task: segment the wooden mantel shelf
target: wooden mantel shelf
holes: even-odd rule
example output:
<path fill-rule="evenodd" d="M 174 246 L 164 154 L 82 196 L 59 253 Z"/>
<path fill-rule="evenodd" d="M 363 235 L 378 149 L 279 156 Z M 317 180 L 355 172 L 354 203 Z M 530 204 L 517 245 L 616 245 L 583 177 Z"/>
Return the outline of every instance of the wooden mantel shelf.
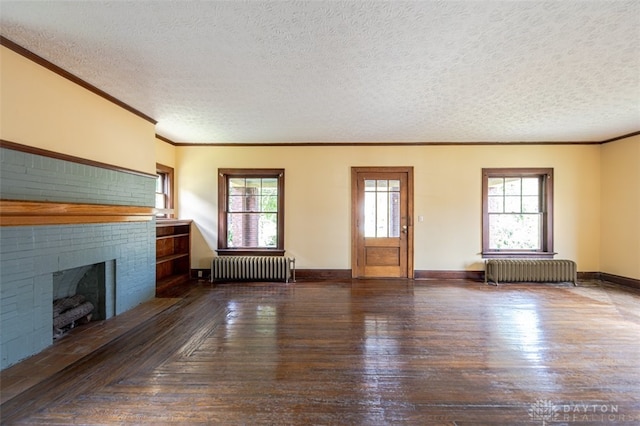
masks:
<path fill-rule="evenodd" d="M 154 216 L 154 209 L 149 207 L 69 203 L 29 201 L 5 200 L 0 200 L 0 226 L 23 226 L 65 224 L 101 223 L 151 221 Z"/>

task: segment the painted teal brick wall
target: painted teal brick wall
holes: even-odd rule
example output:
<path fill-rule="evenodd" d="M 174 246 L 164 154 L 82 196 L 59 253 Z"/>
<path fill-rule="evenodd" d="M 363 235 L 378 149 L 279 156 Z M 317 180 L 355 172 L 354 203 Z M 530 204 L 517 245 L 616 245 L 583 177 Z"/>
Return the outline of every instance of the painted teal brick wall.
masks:
<path fill-rule="evenodd" d="M 60 160 L 4 148 L 0 148 L 0 193 L 3 199 L 26 201 L 47 201 L 117 205 L 144 206 L 154 207 L 155 180 L 149 177 Z"/>
<path fill-rule="evenodd" d="M 116 291 L 116 316 L 155 296 L 155 221 L 111 224 L 0 227 L 0 369 L 5 368 L 44 349 L 52 343 L 52 316 L 53 272 L 115 259 Z M 152 177 L 103 169 L 1 148 L 0 153 L 0 196 L 4 199 L 31 201 L 51 201 L 141 206 L 153 207 L 155 182 Z"/>

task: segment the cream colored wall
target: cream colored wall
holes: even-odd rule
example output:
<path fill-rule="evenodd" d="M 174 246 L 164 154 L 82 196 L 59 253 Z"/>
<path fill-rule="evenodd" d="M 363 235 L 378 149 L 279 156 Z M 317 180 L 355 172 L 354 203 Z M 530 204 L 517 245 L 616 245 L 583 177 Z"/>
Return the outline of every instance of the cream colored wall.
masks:
<path fill-rule="evenodd" d="M 602 232 L 601 251 L 601 272 L 637 279 L 640 279 L 640 135 L 602 145 L 601 163 L 602 173 L 602 219 L 601 226 Z"/>
<path fill-rule="evenodd" d="M 424 222 L 415 222 L 415 270 L 482 270 L 481 247 L 481 168 L 486 167 L 553 167 L 555 176 L 555 249 L 558 253 L 557 257 L 577 260 L 579 271 L 599 271 L 600 223 L 600 145 L 527 146 L 507 145 L 503 146 L 454 146 L 238 147 L 177 147 L 176 166 L 180 181 L 180 217 L 194 219 L 197 229 L 193 239 L 192 268 L 207 268 L 217 246 L 217 168 L 285 168 L 285 246 L 288 255 L 296 257 L 298 269 L 351 269 L 350 172 L 352 166 L 413 166 L 415 183 L 414 204 L 414 217 L 424 216 Z"/>
<path fill-rule="evenodd" d="M 155 140 L 156 158 L 156 162 L 166 166 L 171 167 L 175 169 L 176 159 L 176 150 L 175 146 L 156 138 Z"/>
<path fill-rule="evenodd" d="M 155 138 L 154 125 L 0 45 L 0 139 L 148 173 L 155 173 L 155 162 L 175 167 L 178 217 L 194 219 L 196 227 L 193 244 L 193 267 L 206 269 L 217 245 L 217 167 L 273 167 L 286 169 L 286 246 L 288 254 L 296 257 L 298 267 L 313 269 L 350 269 L 350 166 L 415 166 L 415 217 L 424 216 L 425 222 L 415 221 L 415 270 L 482 270 L 480 252 L 481 202 L 480 171 L 482 167 L 555 167 L 555 249 L 559 257 L 577 260 L 579 271 L 600 271 L 640 280 L 640 136 L 601 145 L 468 146 L 300 147 L 175 147 Z"/>
<path fill-rule="evenodd" d="M 0 138 L 9 141 L 147 173 L 155 173 L 154 143 L 155 139 L 155 126 L 151 123 L 6 48 L 1 45 L 0 50 Z"/>

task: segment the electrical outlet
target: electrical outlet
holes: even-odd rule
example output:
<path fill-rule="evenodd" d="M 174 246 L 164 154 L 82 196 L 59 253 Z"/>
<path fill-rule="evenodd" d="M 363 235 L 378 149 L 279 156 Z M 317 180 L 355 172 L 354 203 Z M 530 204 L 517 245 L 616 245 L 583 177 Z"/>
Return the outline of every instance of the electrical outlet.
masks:
<path fill-rule="evenodd" d="M 203 276 L 203 271 L 199 271 L 197 272 L 198 278 L 202 278 Z"/>

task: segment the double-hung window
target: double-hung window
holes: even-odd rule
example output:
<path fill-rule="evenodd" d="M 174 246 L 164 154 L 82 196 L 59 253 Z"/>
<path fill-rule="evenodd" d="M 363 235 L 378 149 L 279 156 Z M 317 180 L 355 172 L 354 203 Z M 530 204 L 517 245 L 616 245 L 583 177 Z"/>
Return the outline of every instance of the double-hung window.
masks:
<path fill-rule="evenodd" d="M 156 218 L 169 218 L 173 217 L 173 183 L 174 169 L 170 167 L 157 163 L 156 168 L 157 171 L 156 176 L 155 203 L 156 213 Z"/>
<path fill-rule="evenodd" d="M 483 169 L 483 251 L 483 257 L 529 257 L 549 258 L 553 257 L 553 168 L 505 168 L 503 169 Z"/>
<path fill-rule="evenodd" d="M 284 169 L 219 169 L 218 184 L 218 204 L 219 208 L 218 225 L 218 254 L 239 254 L 284 255 Z"/>

